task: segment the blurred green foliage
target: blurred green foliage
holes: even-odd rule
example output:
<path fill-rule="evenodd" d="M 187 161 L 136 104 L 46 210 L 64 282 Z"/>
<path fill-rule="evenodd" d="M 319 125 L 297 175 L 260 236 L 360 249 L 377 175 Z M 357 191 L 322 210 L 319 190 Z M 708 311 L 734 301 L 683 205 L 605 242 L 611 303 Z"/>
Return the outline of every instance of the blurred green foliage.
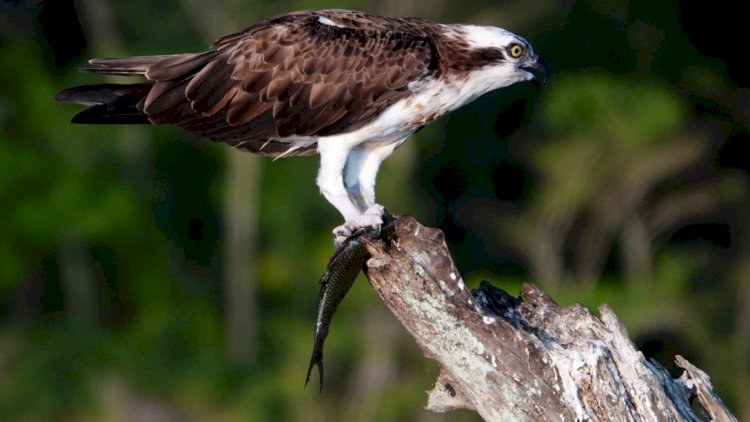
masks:
<path fill-rule="evenodd" d="M 546 94 L 546 99 L 540 112 L 540 116 L 548 130 L 559 136 L 578 136 L 586 139 L 600 148 L 607 149 L 615 147 L 639 150 L 648 145 L 670 136 L 679 130 L 683 123 L 683 113 L 681 101 L 668 89 L 656 83 L 649 83 L 602 73 L 598 74 L 563 75 L 552 85 Z"/>
<path fill-rule="evenodd" d="M 322 5 L 314 1 L 221 1 L 210 5 L 190 0 L 109 2 L 59 1 L 0 3 L 0 416 L 1 420 L 136 420 L 155 415 L 158 420 L 338 420 L 377 421 L 478 420 L 469 411 L 436 416 L 423 410 L 425 391 L 438 373 L 435 365 L 424 358 L 361 278 L 337 313 L 326 348 L 326 388 L 322 394 L 302 387 L 312 341 L 317 281 L 332 251 L 330 230 L 340 219 L 315 188 L 316 158 L 251 162 L 260 167 L 256 230 L 247 260 L 254 265 L 252 307 L 257 311 L 255 352 L 239 360 L 228 351 L 228 270 L 222 265 L 228 254 L 229 161 L 225 147 L 194 138 L 180 130 L 158 127 L 84 127 L 68 124 L 75 108 L 53 102 L 54 93 L 65 86 L 99 81 L 97 76 L 78 74 L 71 68 L 94 56 L 199 51 L 213 39 L 267 16 Z M 539 3 L 472 1 L 458 10 L 445 0 L 423 3 L 402 1 L 341 1 L 324 4 L 385 13 L 499 25 L 525 35 L 552 67 L 553 80 L 541 90 L 521 85 L 488 95 L 423 130 L 384 164 L 378 186 L 379 199 L 394 213 L 415 215 L 426 224 L 440 226 L 470 286 L 488 278 L 515 294 L 523 282 L 538 283 L 562 304 L 581 302 L 593 308 L 605 302 L 614 309 L 644 352 L 668 365 L 679 352 L 711 374 L 716 388 L 741 419 L 750 417 L 750 260 L 748 164 L 743 148 L 748 141 L 747 66 L 741 68 L 724 38 L 703 31 L 696 21 L 718 18 L 699 6 L 646 2 Z"/>

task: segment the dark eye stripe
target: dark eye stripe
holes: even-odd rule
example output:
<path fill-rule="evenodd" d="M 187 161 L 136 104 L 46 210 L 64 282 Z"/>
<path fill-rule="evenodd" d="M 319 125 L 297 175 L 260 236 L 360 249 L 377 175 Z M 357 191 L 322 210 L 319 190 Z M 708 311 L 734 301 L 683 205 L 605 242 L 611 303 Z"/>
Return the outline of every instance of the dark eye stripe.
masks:
<path fill-rule="evenodd" d="M 451 57 L 452 60 L 449 65 L 451 70 L 459 72 L 480 68 L 486 66 L 495 65 L 506 60 L 506 55 L 502 49 L 491 47 L 476 49 L 471 49 Z"/>
<path fill-rule="evenodd" d="M 489 64 L 496 63 L 505 59 L 502 50 L 498 48 L 490 48 L 479 49 L 476 53 L 476 61 L 482 64 Z"/>

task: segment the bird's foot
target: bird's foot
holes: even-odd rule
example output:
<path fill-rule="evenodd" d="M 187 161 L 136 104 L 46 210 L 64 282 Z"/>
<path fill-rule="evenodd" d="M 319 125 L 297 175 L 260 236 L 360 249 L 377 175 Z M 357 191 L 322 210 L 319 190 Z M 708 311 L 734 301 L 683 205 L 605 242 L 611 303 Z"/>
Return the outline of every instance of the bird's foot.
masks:
<path fill-rule="evenodd" d="M 347 239 L 355 235 L 358 235 L 370 230 L 379 231 L 383 223 L 383 216 L 388 213 L 382 205 L 376 204 L 369 208 L 362 214 L 352 219 L 345 222 L 344 224 L 333 229 L 335 247 L 340 247 Z"/>

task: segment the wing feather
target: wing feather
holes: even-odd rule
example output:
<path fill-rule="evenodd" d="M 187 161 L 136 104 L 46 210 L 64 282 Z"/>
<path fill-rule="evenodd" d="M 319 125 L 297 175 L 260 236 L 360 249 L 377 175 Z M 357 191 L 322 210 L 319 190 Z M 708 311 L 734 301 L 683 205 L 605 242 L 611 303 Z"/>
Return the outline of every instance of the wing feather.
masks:
<path fill-rule="evenodd" d="M 196 72 L 208 63 L 217 58 L 218 51 L 214 50 L 210 50 L 202 53 L 190 54 L 171 55 L 149 66 L 145 74 L 148 79 L 154 81 L 165 81 L 181 79 Z"/>
<path fill-rule="evenodd" d="M 309 153 L 314 146 L 307 145 L 287 153 L 291 145 L 282 141 L 284 137 L 323 136 L 356 130 L 376 118 L 379 112 L 409 94 L 409 84 L 429 76 L 433 70 L 437 53 L 425 30 L 432 23 L 410 19 L 387 18 L 362 13 L 336 10 L 323 10 L 291 13 L 261 22 L 240 33 L 230 35 L 219 40 L 205 53 L 93 60 L 94 71 L 102 73 L 141 74 L 153 82 L 150 92 L 138 105 L 152 122 L 177 124 L 208 138 L 267 155 L 292 155 Z"/>

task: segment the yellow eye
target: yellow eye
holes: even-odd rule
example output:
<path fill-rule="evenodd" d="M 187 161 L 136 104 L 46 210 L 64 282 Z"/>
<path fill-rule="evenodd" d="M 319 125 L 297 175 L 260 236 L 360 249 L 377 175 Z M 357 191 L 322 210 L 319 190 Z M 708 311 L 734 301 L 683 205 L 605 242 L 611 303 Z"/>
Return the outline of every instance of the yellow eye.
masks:
<path fill-rule="evenodd" d="M 509 51 L 510 55 L 514 58 L 518 58 L 522 56 L 524 53 L 524 47 L 519 44 L 514 44 L 510 46 Z"/>

